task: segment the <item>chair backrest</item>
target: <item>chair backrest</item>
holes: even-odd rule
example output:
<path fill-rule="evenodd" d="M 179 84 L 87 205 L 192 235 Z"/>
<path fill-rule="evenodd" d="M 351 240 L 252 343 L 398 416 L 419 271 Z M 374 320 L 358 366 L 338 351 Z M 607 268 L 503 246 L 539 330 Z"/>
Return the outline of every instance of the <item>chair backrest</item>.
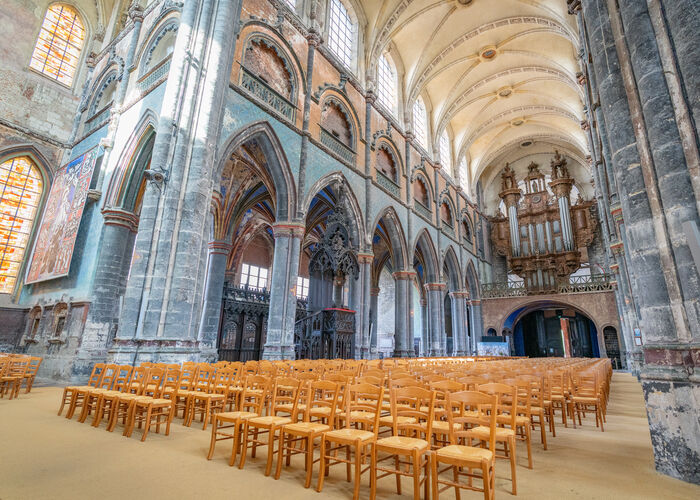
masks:
<path fill-rule="evenodd" d="M 192 363 L 183 363 L 180 373 L 179 390 L 192 390 L 195 382 L 197 373 L 199 368 L 196 364 Z"/>
<path fill-rule="evenodd" d="M 203 392 L 210 392 L 211 388 L 213 384 L 216 372 L 216 368 L 210 365 L 200 365 L 197 372 L 194 385 L 192 390 Z"/>
<path fill-rule="evenodd" d="M 488 381 L 487 379 L 479 376 L 465 376 L 467 377 L 462 377 L 458 379 L 459 382 L 464 384 L 467 390 L 475 390 L 479 385 L 487 383 Z"/>
<path fill-rule="evenodd" d="M 319 381 L 307 382 L 309 388 L 306 392 L 306 409 L 304 413 L 304 421 L 315 421 L 325 419 L 332 425 L 338 405 L 340 386 L 335 382 L 327 380 L 317 380 Z"/>
<path fill-rule="evenodd" d="M 516 386 L 517 402 L 517 407 L 516 411 L 518 415 L 522 415 L 530 418 L 531 414 L 532 396 L 532 384 L 527 380 L 520 378 L 514 379 L 504 379 L 503 383 L 507 385 Z"/>
<path fill-rule="evenodd" d="M 166 369 L 158 366 L 150 367 L 144 380 L 145 380 L 141 394 L 158 398 L 161 394 L 163 390 L 163 385 L 165 378 Z"/>
<path fill-rule="evenodd" d="M 287 377 L 276 377 L 274 384 L 271 405 L 271 415 L 277 415 L 281 413 L 296 415 L 299 396 L 299 391 L 301 386 L 301 382 L 295 378 Z"/>
<path fill-rule="evenodd" d="M 383 378 L 380 379 L 380 378 L 372 376 L 362 376 L 355 379 L 355 383 L 358 384 L 368 384 L 372 385 L 379 386 L 383 385 Z"/>
<path fill-rule="evenodd" d="M 211 389 L 213 393 L 222 394 L 227 394 L 230 388 L 235 384 L 236 380 L 236 374 L 235 370 L 227 367 L 217 369 Z"/>
<path fill-rule="evenodd" d="M 316 372 L 295 372 L 293 375 L 296 379 L 303 382 L 308 381 L 314 381 L 319 379 L 319 374 Z"/>
<path fill-rule="evenodd" d="M 119 366 L 115 364 L 106 365 L 101 379 L 97 386 L 98 388 L 105 389 L 111 389 L 113 385 L 114 380 L 118 373 Z"/>
<path fill-rule="evenodd" d="M 122 392 L 126 391 L 129 385 L 129 382 L 133 368 L 131 365 L 122 365 L 119 366 L 112 385 L 112 390 Z"/>
<path fill-rule="evenodd" d="M 91 374 L 88 380 L 88 386 L 97 387 L 100 381 L 104 371 L 105 363 L 96 363 L 93 367 Z"/>
<path fill-rule="evenodd" d="M 35 376 L 44 358 L 40 357 L 31 357 L 30 362 L 27 369 L 26 375 L 33 376 Z"/>
<path fill-rule="evenodd" d="M 424 434 L 426 439 L 430 439 L 434 418 L 436 393 L 432 390 L 425 389 L 420 387 L 403 387 L 392 389 L 391 398 L 391 412 L 393 417 L 393 434 L 396 436 L 403 435 L 407 435 L 419 438 Z M 398 417 L 411 417 L 408 419 L 402 419 Z"/>
<path fill-rule="evenodd" d="M 149 368 L 144 366 L 135 367 L 132 371 L 131 378 L 129 384 L 129 392 L 137 394 L 141 394 L 144 386 L 145 380 L 148 374 Z"/>
<path fill-rule="evenodd" d="M 490 430 L 488 443 L 490 451 L 495 452 L 496 419 L 498 412 L 499 399 L 497 394 L 490 394 L 474 391 L 460 391 L 447 394 L 447 417 L 451 444 L 459 444 L 462 439 L 468 436 L 468 427 L 477 426 L 487 426 Z"/>
<path fill-rule="evenodd" d="M 161 395 L 168 395 L 173 401 L 176 396 L 180 386 L 181 378 L 181 372 L 180 368 L 170 368 L 170 367 L 166 369 L 163 381 Z"/>
<path fill-rule="evenodd" d="M 445 399 L 445 394 L 448 392 L 452 392 L 463 391 L 465 388 L 465 384 L 451 380 L 447 380 L 442 380 L 430 383 L 430 388 L 435 391 L 437 391 L 436 397 L 440 399 Z"/>
<path fill-rule="evenodd" d="M 244 384 L 244 389 L 241 395 L 240 410 L 252 412 L 261 415 L 263 407 L 265 403 L 270 383 L 270 379 L 266 377 L 258 375 L 248 375 Z"/>
<path fill-rule="evenodd" d="M 348 386 L 345 401 L 345 424 L 346 428 L 351 428 L 356 423 L 360 423 L 369 424 L 370 430 L 377 434 L 381 408 L 383 401 L 384 387 L 365 383 L 356 383 Z M 372 414 L 371 418 L 368 419 L 368 414 Z"/>
<path fill-rule="evenodd" d="M 502 415 L 509 415 L 510 417 L 508 424 L 510 428 L 515 429 L 515 423 L 517 414 L 516 410 L 517 404 L 517 387 L 513 385 L 509 385 L 495 382 L 484 384 L 478 386 L 478 391 L 497 395 L 499 400 L 498 409 L 498 413 Z"/>
<path fill-rule="evenodd" d="M 14 377 L 18 377 L 23 378 L 27 370 L 29 363 L 29 358 L 18 358 L 12 358 L 9 366 L 7 370 L 6 376 Z"/>
<path fill-rule="evenodd" d="M 389 382 L 389 388 L 392 389 L 396 388 L 413 387 L 419 387 L 424 388 L 424 384 L 412 377 L 403 377 L 398 379 L 391 379 Z"/>
<path fill-rule="evenodd" d="M 362 372 L 362 377 L 364 377 L 369 376 L 378 378 L 382 380 L 385 378 L 385 373 L 383 370 L 379 369 L 367 369 L 369 370 L 365 370 L 363 374 Z"/>

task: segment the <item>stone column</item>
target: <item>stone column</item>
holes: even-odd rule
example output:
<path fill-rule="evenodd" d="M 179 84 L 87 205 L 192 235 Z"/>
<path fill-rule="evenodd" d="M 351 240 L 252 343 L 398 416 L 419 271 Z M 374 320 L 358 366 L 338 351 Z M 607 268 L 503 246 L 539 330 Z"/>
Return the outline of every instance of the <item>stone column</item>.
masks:
<path fill-rule="evenodd" d="M 370 296 L 370 322 L 371 326 L 369 346 L 371 359 L 375 359 L 377 356 L 377 334 L 378 302 L 378 298 L 380 291 L 380 287 L 372 287 L 369 292 Z"/>
<path fill-rule="evenodd" d="M 670 89 L 679 87 L 671 80 L 675 75 L 663 69 L 673 51 L 666 50 L 667 56 L 661 56 L 655 30 L 663 27 L 664 20 L 648 12 L 648 6 L 656 7 L 655 2 L 621 0 L 618 6 L 614 0 L 583 0 L 583 15 L 587 26 L 594 68 L 599 82 L 601 105 L 610 143 L 611 161 L 619 192 L 626 236 L 624 243 L 632 294 L 636 299 L 643 342 L 644 362 L 640 375 L 645 396 L 657 471 L 695 483 L 700 483 L 700 473 L 697 464 L 700 453 L 700 424 L 697 418 L 699 378 L 692 370 L 698 358 L 698 296 L 697 269 L 692 261 L 682 229 L 682 222 L 698 218 L 697 200 L 690 172 L 695 168 L 691 143 L 685 123 L 680 102 L 675 104 Z M 683 30 L 670 35 L 675 41 L 692 40 L 695 34 L 684 25 Z M 685 11 L 683 17 L 693 18 L 684 7 L 678 6 Z M 664 6 L 674 3 L 664 1 Z"/>
<path fill-rule="evenodd" d="M 219 135 L 224 96 L 228 86 L 237 30 L 240 1 L 218 2 L 211 0 L 202 0 L 197 2 L 184 2 L 168 80 L 165 89 L 150 169 L 145 174 L 150 181 L 144 196 L 132 267 L 120 320 L 120 335 L 135 346 L 142 358 L 159 361 L 180 361 L 200 358 L 198 338 L 206 262 L 202 257 L 209 239 L 209 218 L 214 158 Z"/>
<path fill-rule="evenodd" d="M 270 305 L 268 319 L 267 337 L 263 352 L 263 359 L 275 360 L 282 359 L 291 360 L 295 359 L 294 333 L 296 310 L 296 285 L 298 273 L 301 244 L 306 227 L 302 224 L 284 223 L 278 223 L 273 226 L 273 233 L 275 240 L 272 275 L 270 285 Z"/>
<path fill-rule="evenodd" d="M 481 340 L 481 336 L 483 336 L 482 315 L 481 310 L 481 301 L 477 299 L 473 299 L 470 303 L 470 311 L 472 315 L 471 318 L 472 319 L 471 323 L 472 327 L 471 338 L 472 343 L 471 348 L 471 354 L 478 355 L 477 343 Z"/>
<path fill-rule="evenodd" d="M 429 341 L 428 356 L 445 356 L 446 336 L 444 325 L 444 309 L 443 296 L 446 286 L 444 283 L 426 283 L 424 286 L 426 291 L 428 307 L 427 311 L 429 326 Z"/>
<path fill-rule="evenodd" d="M 421 313 L 421 338 L 422 342 L 421 351 L 421 356 L 428 356 L 429 350 L 429 332 L 427 310 L 427 300 L 423 298 L 420 299 Z"/>
<path fill-rule="evenodd" d="M 360 276 L 354 286 L 354 301 L 353 308 L 356 312 L 355 318 L 356 326 L 356 338 L 360 341 L 355 355 L 361 359 L 371 359 L 370 319 L 370 295 L 371 267 L 374 256 L 370 253 L 358 253 L 358 261 L 360 268 Z"/>
<path fill-rule="evenodd" d="M 450 292 L 452 302 L 453 324 L 453 337 L 454 341 L 453 354 L 456 356 L 463 356 L 469 353 L 467 343 L 468 341 L 467 320 L 466 316 L 467 312 L 467 300 L 469 296 L 467 291 Z"/>
<path fill-rule="evenodd" d="M 412 326 L 411 322 L 412 312 L 411 284 L 416 275 L 414 271 L 398 271 L 393 273 L 395 281 L 395 296 L 396 300 L 395 317 L 395 331 L 394 333 L 395 345 L 394 357 L 409 357 L 413 354 Z"/>
<path fill-rule="evenodd" d="M 200 348 L 214 353 L 216 346 L 220 323 L 224 284 L 226 276 L 227 261 L 233 245 L 227 241 L 211 241 L 208 247 L 208 269 L 202 315 L 198 337 Z"/>

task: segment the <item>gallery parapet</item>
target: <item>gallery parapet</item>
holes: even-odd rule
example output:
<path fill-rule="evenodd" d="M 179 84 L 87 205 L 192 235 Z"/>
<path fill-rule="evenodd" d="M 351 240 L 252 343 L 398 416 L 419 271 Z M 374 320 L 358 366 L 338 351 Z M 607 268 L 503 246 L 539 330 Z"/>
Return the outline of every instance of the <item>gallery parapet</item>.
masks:
<path fill-rule="evenodd" d="M 530 288 L 526 287 L 524 282 L 518 282 L 512 281 L 505 283 L 486 283 L 481 285 L 481 295 L 482 299 L 515 297 L 526 296 L 550 294 L 587 293 L 598 292 L 614 291 L 614 277 L 610 274 L 597 274 L 585 276 L 572 276 L 561 280 L 553 287 L 546 287 Z"/>

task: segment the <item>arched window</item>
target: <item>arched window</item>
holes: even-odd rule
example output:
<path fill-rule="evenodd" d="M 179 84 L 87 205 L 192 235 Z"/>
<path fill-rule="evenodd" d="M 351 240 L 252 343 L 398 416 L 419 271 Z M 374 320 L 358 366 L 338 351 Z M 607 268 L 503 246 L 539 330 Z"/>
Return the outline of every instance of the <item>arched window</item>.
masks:
<path fill-rule="evenodd" d="M 452 173 L 451 155 L 450 148 L 450 143 L 448 134 L 446 130 L 440 135 L 439 146 L 439 150 L 440 162 L 444 170 L 450 174 Z"/>
<path fill-rule="evenodd" d="M 30 65 L 31 68 L 67 86 L 71 85 L 76 71 L 85 36 L 85 30 L 82 22 L 76 11 L 68 5 L 62 4 L 54 4 L 48 8 L 35 46 Z"/>
<path fill-rule="evenodd" d="M 351 66 L 353 53 L 354 31 L 354 25 L 347 9 L 340 0 L 330 0 L 330 7 L 328 45 L 331 50 L 340 60 L 344 64 L 349 67 Z"/>
<path fill-rule="evenodd" d="M 328 99 L 324 104 L 322 108 L 321 119 L 321 127 L 333 136 L 336 140 L 340 142 L 348 148 L 354 151 L 352 128 L 344 110 L 340 104 L 335 99 Z"/>
<path fill-rule="evenodd" d="M 288 66 L 288 62 L 280 55 L 281 51 L 269 41 L 263 38 L 256 38 L 250 42 L 245 51 L 244 58 L 244 67 L 266 83 L 265 84 L 290 101 L 293 99 L 294 88 L 292 75 Z"/>
<path fill-rule="evenodd" d="M 468 170 L 467 166 L 466 157 L 463 156 L 458 166 L 458 170 L 461 188 L 468 194 L 469 187 Z"/>
<path fill-rule="evenodd" d="M 451 210 L 449 204 L 444 200 L 440 208 L 440 212 L 441 220 L 446 224 L 451 227 L 453 227 L 452 216 Z"/>
<path fill-rule="evenodd" d="M 377 90 L 379 102 L 393 113 L 396 101 L 396 79 L 395 72 L 390 62 L 384 54 L 378 59 L 377 72 Z"/>
<path fill-rule="evenodd" d="M 382 145 L 377 149 L 376 166 L 377 170 L 396 183 L 397 181 L 397 172 L 396 163 L 392 154 L 386 146 Z"/>
<path fill-rule="evenodd" d="M 151 43 L 151 46 L 146 54 L 141 71 L 141 76 L 149 72 L 173 53 L 177 34 L 178 25 L 176 22 L 172 22 L 162 29 Z"/>
<path fill-rule="evenodd" d="M 463 219 L 462 224 L 462 230 L 463 238 L 467 244 L 471 244 L 472 242 L 472 233 L 470 223 L 465 219 Z"/>
<path fill-rule="evenodd" d="M 100 87 L 100 89 L 95 97 L 90 110 L 90 115 L 91 117 L 100 112 L 113 103 L 117 87 L 117 73 L 115 72 L 105 79 Z"/>
<path fill-rule="evenodd" d="M 39 169 L 29 157 L 24 156 L 12 158 L 0 164 L 0 293 L 12 293 L 15 288 L 35 220 L 43 189 L 43 182 Z"/>
<path fill-rule="evenodd" d="M 423 206 L 428 207 L 429 205 L 429 201 L 428 192 L 425 184 L 422 179 L 418 178 L 414 183 L 414 196 L 415 200 L 422 204 Z"/>
<path fill-rule="evenodd" d="M 415 137 L 422 146 L 425 147 L 427 143 L 427 115 L 425 106 L 422 98 L 418 98 L 413 105 L 413 125 Z"/>

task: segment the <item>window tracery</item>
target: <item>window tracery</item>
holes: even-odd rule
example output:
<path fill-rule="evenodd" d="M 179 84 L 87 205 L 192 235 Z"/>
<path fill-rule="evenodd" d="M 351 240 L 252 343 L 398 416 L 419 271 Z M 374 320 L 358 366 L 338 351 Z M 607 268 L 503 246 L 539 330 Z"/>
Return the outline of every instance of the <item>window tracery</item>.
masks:
<path fill-rule="evenodd" d="M 85 29 L 77 12 L 69 6 L 64 4 L 53 4 L 47 10 L 42 25 L 32 56 L 30 67 L 46 76 L 67 86 L 72 84 L 78 64 L 85 36 Z"/>
<path fill-rule="evenodd" d="M 440 135 L 439 146 L 439 150 L 440 162 L 443 169 L 447 172 L 451 174 L 452 170 L 449 137 L 446 130 Z"/>
<path fill-rule="evenodd" d="M 37 214 L 43 189 L 43 181 L 38 168 L 30 158 L 25 156 L 10 159 L 0 165 L 0 293 L 12 293 L 16 285 Z"/>
<path fill-rule="evenodd" d="M 354 24 L 347 9 L 340 0 L 331 0 L 330 5 L 329 26 L 328 45 L 331 50 L 346 66 L 350 67 L 352 62 L 354 34 L 355 29 Z"/>
<path fill-rule="evenodd" d="M 418 98 L 413 105 L 413 127 L 416 140 L 424 147 L 427 145 L 427 115 L 425 105 L 422 98 Z"/>
<path fill-rule="evenodd" d="M 384 54 L 378 59 L 377 70 L 377 92 L 379 102 L 389 110 L 393 112 L 396 101 L 396 79 L 395 72 L 390 62 Z"/>

